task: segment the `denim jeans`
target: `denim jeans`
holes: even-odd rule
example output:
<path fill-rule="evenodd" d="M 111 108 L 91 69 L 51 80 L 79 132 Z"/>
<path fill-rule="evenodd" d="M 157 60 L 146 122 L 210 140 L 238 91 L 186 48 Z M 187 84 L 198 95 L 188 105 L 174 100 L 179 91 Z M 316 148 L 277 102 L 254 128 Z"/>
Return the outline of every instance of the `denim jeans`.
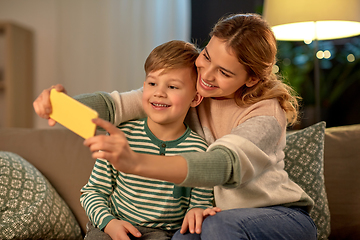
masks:
<path fill-rule="evenodd" d="M 274 207 L 256 208 L 246 208 L 234 209 L 222 211 L 213 216 L 207 217 L 203 222 L 201 234 L 189 234 L 191 233 L 181 234 L 178 230 L 172 238 L 174 240 L 220 240 L 256 239 L 293 240 L 316 240 L 317 236 L 317 232 L 315 224 L 308 214 L 308 213 L 298 208 L 290 208 L 279 206 L 272 206 Z"/>

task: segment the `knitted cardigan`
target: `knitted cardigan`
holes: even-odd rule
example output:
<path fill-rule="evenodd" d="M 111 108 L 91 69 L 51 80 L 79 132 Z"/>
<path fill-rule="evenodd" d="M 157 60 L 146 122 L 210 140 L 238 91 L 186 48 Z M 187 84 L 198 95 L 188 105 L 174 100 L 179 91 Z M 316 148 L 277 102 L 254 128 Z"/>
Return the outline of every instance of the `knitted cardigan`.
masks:
<path fill-rule="evenodd" d="M 264 100 L 247 107 L 239 107 L 233 99 L 221 100 L 216 100 L 206 97 L 198 107 L 190 109 L 186 121 L 192 129 L 204 137 L 210 146 L 206 153 L 186 153 L 180 154 L 186 159 L 188 166 L 188 173 L 186 178 L 179 186 L 194 186 L 205 187 L 214 186 L 214 194 L 216 205 L 224 210 L 238 208 L 263 207 L 277 205 L 302 207 L 308 211 L 312 209 L 314 202 L 297 184 L 290 180 L 284 168 L 284 149 L 286 142 L 286 122 L 285 113 L 276 99 Z M 98 111 L 101 117 L 117 125 L 122 122 L 143 117 L 145 114 L 142 108 L 141 101 L 142 89 L 137 89 L 130 92 L 122 93 L 115 91 L 110 94 L 102 92 L 80 95 L 75 98 Z"/>

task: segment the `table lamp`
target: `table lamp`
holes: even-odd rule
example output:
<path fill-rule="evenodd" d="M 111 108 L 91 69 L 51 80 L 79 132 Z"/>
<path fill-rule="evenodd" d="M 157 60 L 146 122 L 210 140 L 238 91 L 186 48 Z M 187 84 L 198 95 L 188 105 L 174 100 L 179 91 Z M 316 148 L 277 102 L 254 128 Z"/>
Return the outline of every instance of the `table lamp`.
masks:
<path fill-rule="evenodd" d="M 315 55 L 318 50 L 318 40 L 327 40 L 343 38 L 355 36 L 360 34 L 360 0 L 272 0 L 264 0 L 263 16 L 271 26 L 277 40 L 296 41 L 315 41 L 314 68 L 315 107 L 315 118 L 316 122 L 320 121 L 320 89 L 319 64 L 318 59 Z"/>

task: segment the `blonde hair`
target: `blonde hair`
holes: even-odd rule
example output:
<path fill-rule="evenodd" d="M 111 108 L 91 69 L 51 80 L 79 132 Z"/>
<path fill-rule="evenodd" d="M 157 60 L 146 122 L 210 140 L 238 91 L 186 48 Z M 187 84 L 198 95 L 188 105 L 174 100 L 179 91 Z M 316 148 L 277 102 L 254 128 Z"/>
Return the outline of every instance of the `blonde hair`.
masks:
<path fill-rule="evenodd" d="M 297 122 L 299 107 L 298 101 L 299 97 L 295 93 L 293 89 L 282 81 L 279 77 L 272 72 L 273 67 L 276 61 L 277 48 L 275 37 L 267 22 L 261 18 L 259 14 L 234 14 L 224 18 L 220 19 L 211 32 L 209 36 L 214 36 L 225 41 L 230 51 L 234 53 L 237 57 L 239 62 L 244 65 L 249 77 L 259 79 L 258 83 L 251 87 L 243 86 L 235 92 L 235 101 L 239 106 L 250 105 L 262 100 L 276 98 L 286 113 L 288 124 L 292 125 Z"/>
<path fill-rule="evenodd" d="M 195 65 L 195 61 L 199 55 L 199 49 L 193 44 L 183 41 L 177 40 L 173 40 L 160 45 L 153 49 L 145 61 L 144 68 L 147 76 L 150 72 L 159 70 L 164 69 L 163 73 L 171 69 L 188 68 L 186 67 L 192 68 L 192 71 L 195 81 L 197 77 L 197 70 Z"/>

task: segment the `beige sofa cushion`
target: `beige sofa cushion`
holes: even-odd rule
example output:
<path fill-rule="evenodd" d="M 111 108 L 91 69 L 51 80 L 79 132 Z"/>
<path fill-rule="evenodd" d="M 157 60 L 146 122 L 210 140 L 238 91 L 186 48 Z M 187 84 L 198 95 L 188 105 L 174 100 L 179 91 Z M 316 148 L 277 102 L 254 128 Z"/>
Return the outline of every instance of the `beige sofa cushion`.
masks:
<path fill-rule="evenodd" d="M 66 203 L 61 198 L 45 177 L 32 165 L 24 159 L 15 153 L 0 151 L 0 239 L 57 239 L 78 240 L 82 239 L 81 231 L 80 227 Z"/>
<path fill-rule="evenodd" d="M 324 164 L 325 182 L 331 216 L 331 232 L 330 239 L 359 239 L 360 233 L 360 146 L 360 124 L 358 125 L 335 127 L 326 129 L 325 133 L 325 149 L 324 156 L 325 160 Z"/>
<path fill-rule="evenodd" d="M 73 212 L 83 231 L 85 231 L 85 226 L 88 221 L 86 214 L 80 204 L 80 190 L 87 182 L 93 167 L 95 160 L 91 158 L 91 154 L 88 148 L 83 145 L 83 139 L 70 131 L 66 129 L 52 128 L 54 129 L 27 129 L 23 128 L 13 129 L 0 129 L 0 150 L 16 153 L 25 159 L 38 169 L 49 181 L 59 194 L 65 201 Z"/>

